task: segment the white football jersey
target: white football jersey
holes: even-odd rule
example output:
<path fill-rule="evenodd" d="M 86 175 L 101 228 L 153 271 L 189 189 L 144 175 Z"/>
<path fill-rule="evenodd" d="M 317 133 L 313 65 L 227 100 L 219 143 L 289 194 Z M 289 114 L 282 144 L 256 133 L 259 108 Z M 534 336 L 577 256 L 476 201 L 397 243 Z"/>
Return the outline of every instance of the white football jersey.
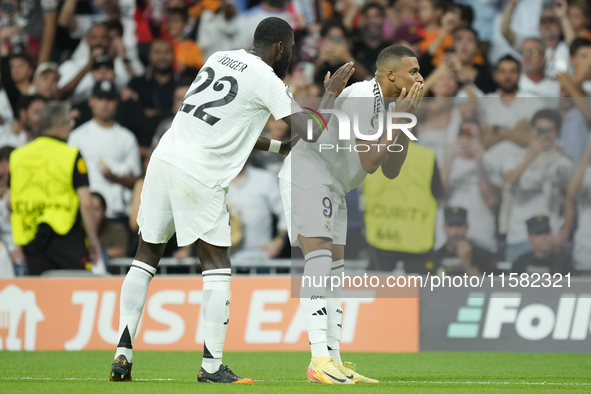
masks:
<path fill-rule="evenodd" d="M 280 178 L 305 189 L 327 186 L 339 194 L 343 195 L 359 186 L 367 174 L 362 168 L 358 152 L 354 150 L 355 140 L 351 124 L 351 140 L 339 140 L 339 131 L 338 118 L 332 114 L 328 123 L 328 129 L 324 131 L 316 143 L 298 142 L 286 159 L 279 174 Z M 376 133 L 376 114 L 383 112 L 385 107 L 380 85 L 376 79 L 356 83 L 344 89 L 335 104 L 334 108 L 339 109 L 347 114 L 352 123 L 356 112 L 359 117 L 358 123 L 360 133 L 371 135 Z M 365 141 L 370 146 L 374 141 Z M 332 145 L 334 149 L 324 149 Z"/>
<path fill-rule="evenodd" d="M 232 179 L 238 174 L 246 161 L 271 114 L 278 120 L 291 115 L 292 111 L 292 95 L 290 89 L 277 77 L 272 68 L 256 56 L 243 50 L 216 52 L 208 59 L 192 84 L 170 128 L 163 136 L 152 155 L 191 174 L 202 183 L 210 187 L 220 186 L 227 187 Z"/>

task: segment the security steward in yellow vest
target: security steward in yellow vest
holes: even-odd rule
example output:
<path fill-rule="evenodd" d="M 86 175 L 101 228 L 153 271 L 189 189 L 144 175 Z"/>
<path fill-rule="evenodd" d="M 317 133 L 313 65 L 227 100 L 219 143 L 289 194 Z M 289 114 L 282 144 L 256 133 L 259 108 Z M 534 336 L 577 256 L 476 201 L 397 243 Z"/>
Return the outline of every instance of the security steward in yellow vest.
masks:
<path fill-rule="evenodd" d="M 434 154 L 432 150 L 410 141 L 407 156 L 398 176 L 393 180 L 386 178 L 380 170 L 367 176 L 364 182 L 363 191 L 365 211 L 366 239 L 370 246 L 370 261 L 369 270 L 384 271 L 395 271 L 409 273 L 425 274 L 434 268 L 431 255 L 434 244 L 435 221 L 437 208 L 437 199 L 443 198 L 444 192 Z"/>
<path fill-rule="evenodd" d="M 67 145 L 67 139 L 72 127 L 70 122 L 68 106 L 59 102 L 48 102 L 40 111 L 40 126 L 41 136 L 12 152 L 10 157 L 11 215 L 14 243 L 22 246 L 30 275 L 39 275 L 45 271 L 57 269 L 90 269 L 92 265 L 86 242 L 86 234 L 89 237 L 94 262 L 98 258 L 100 247 L 97 234 L 97 225 L 91 214 L 89 183 L 86 165 L 78 150 Z M 84 221 L 86 233 L 82 225 Z"/>

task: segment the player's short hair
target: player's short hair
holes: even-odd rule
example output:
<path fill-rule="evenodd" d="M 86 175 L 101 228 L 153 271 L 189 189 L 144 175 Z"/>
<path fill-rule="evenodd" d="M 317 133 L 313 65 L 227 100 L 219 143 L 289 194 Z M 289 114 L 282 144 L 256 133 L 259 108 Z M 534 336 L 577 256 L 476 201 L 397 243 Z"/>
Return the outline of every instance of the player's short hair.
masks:
<path fill-rule="evenodd" d="M 537 111 L 534 115 L 531 120 L 531 125 L 534 126 L 537 121 L 542 119 L 546 119 L 552 121 L 555 125 L 558 134 L 560 134 L 562 123 L 562 117 L 560 113 L 556 110 L 547 108 L 549 109 L 544 109 Z"/>
<path fill-rule="evenodd" d="M 106 211 L 107 207 L 106 201 L 104 197 L 100 193 L 96 192 L 92 192 L 91 195 L 91 196 L 96 197 L 99 201 L 102 208 L 102 209 Z"/>
<path fill-rule="evenodd" d="M 259 23 L 255 31 L 254 36 L 253 45 L 261 47 L 269 47 L 281 41 L 284 42 L 288 41 L 293 35 L 293 31 L 290 25 L 283 19 L 276 17 L 268 17 Z"/>
<path fill-rule="evenodd" d="M 416 54 L 409 48 L 405 46 L 401 45 L 391 45 L 381 51 L 377 58 L 376 63 L 377 65 L 382 64 L 389 61 L 397 61 L 401 59 L 406 56 L 407 57 L 416 57 Z"/>
<path fill-rule="evenodd" d="M 569 47 L 570 56 L 574 56 L 577 54 L 578 50 L 582 48 L 591 46 L 591 40 L 590 40 L 586 38 L 578 37 L 573 40 Z"/>
<path fill-rule="evenodd" d="M 504 62 L 508 61 L 512 62 L 516 64 L 518 68 L 518 70 L 521 74 L 521 65 L 519 61 L 514 57 L 510 55 L 505 55 L 499 59 L 495 68 L 495 71 L 497 71 L 501 63 Z"/>
<path fill-rule="evenodd" d="M 45 134 L 49 130 L 55 127 L 61 122 L 69 122 L 69 115 L 70 107 L 68 103 L 66 102 L 54 100 L 46 103 L 41 109 L 39 115 L 39 130 L 41 134 Z"/>

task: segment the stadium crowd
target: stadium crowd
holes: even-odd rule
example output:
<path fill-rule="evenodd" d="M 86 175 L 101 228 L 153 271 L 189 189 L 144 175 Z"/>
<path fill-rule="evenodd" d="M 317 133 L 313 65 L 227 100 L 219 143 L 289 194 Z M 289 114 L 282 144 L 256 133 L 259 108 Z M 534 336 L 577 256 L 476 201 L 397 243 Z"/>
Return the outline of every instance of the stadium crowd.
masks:
<path fill-rule="evenodd" d="M 137 245 L 137 217 L 143 174 L 152 151 L 169 126 L 198 71 L 210 55 L 219 50 L 250 49 L 256 24 L 270 15 L 288 20 L 295 33 L 296 45 L 286 82 L 296 99 L 322 96 L 324 76 L 352 59 L 356 69 L 348 84 L 372 78 L 379 51 L 393 44 L 408 46 L 417 54 L 427 93 L 414 132 L 417 138 L 398 179 L 390 181 L 378 173 L 370 175 L 362 186 L 347 195 L 349 233 L 346 258 L 369 260 L 369 269 L 402 273 L 440 272 L 478 274 L 503 269 L 519 272 L 591 272 L 591 104 L 591 4 L 586 0 L 382 0 L 2 0 L 0 15 L 0 227 L 0 261 L 13 267 L 17 276 L 28 274 L 23 248 L 14 244 L 11 227 L 9 164 L 10 152 L 39 136 L 39 113 L 46 102 L 57 100 L 70 102 L 73 128 L 68 141 L 85 159 L 104 259 L 131 256 Z M 228 195 L 235 258 L 264 259 L 290 256 L 277 179 L 283 156 L 256 150 L 239 176 L 231 184 Z M 288 140 L 291 132 L 286 124 L 271 118 L 262 134 L 277 140 Z M 177 248 L 173 238 L 165 255 L 180 258 L 195 255 L 191 247 Z"/>

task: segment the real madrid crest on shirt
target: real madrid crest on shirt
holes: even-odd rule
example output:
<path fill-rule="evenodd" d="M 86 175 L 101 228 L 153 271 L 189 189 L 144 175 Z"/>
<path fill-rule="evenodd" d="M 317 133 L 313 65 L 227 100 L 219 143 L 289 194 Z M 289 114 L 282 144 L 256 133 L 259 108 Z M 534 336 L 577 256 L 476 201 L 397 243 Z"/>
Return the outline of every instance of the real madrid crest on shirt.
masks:
<path fill-rule="evenodd" d="M 327 233 L 330 233 L 331 231 L 331 226 L 330 221 L 327 220 L 324 227 Z"/>

